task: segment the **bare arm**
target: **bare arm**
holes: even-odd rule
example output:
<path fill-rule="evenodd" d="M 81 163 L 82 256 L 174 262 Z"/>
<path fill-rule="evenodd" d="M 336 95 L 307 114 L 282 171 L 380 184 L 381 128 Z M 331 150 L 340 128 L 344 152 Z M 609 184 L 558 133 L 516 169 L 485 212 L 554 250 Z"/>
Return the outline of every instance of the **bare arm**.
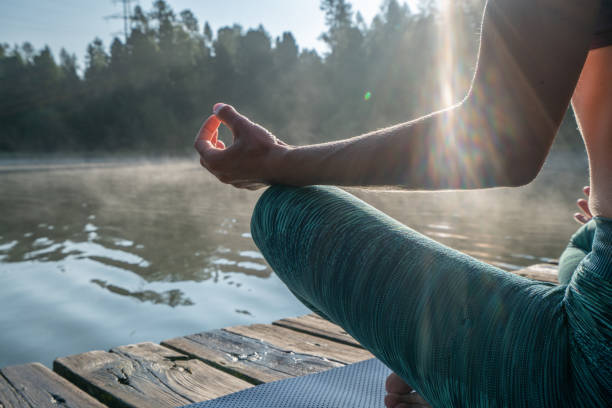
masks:
<path fill-rule="evenodd" d="M 591 35 L 599 5 L 598 0 L 489 0 L 485 12 L 478 65 L 473 85 L 468 96 L 458 105 L 410 122 L 347 140 L 311 146 L 291 147 L 281 144 L 271 135 L 235 112 L 232 107 L 223 107 L 216 115 L 231 127 L 236 138 L 234 144 L 226 149 L 219 149 L 204 140 L 196 144 L 204 165 L 223 181 L 240 186 L 249 186 L 258 182 L 296 185 L 325 184 L 371 186 L 396 186 L 411 189 L 475 188 L 526 184 L 535 177 L 544 160 L 566 110 L 588 52 Z"/>

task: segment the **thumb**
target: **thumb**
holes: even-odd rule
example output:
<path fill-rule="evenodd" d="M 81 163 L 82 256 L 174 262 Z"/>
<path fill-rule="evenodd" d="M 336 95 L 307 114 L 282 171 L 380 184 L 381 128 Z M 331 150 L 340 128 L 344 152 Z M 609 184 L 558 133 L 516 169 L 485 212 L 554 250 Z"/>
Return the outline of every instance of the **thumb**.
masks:
<path fill-rule="evenodd" d="M 222 103 L 216 103 L 213 108 L 214 115 L 216 115 L 232 132 L 236 136 L 236 131 L 243 127 L 251 122 L 245 116 L 240 114 L 236 110 L 233 106 Z"/>

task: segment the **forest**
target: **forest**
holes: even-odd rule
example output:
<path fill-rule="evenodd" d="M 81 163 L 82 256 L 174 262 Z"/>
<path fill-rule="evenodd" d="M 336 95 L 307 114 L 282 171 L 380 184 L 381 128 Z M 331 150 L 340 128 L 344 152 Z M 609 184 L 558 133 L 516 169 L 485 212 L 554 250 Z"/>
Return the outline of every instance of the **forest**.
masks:
<path fill-rule="evenodd" d="M 36 51 L 27 41 L 20 45 L 0 44 L 0 154 L 97 153 L 135 152 L 178 155 L 191 151 L 192 138 L 216 101 L 230 103 L 288 143 L 305 144 L 344 138 L 412 119 L 459 102 L 468 91 L 476 63 L 484 0 L 454 0 L 442 11 L 435 0 L 420 0 L 415 8 L 394 0 L 384 0 L 378 14 L 371 22 L 365 22 L 347 0 L 321 0 L 320 7 L 325 16 L 326 31 L 320 35 L 326 46 L 326 53 L 301 48 L 290 31 L 273 39 L 263 26 L 246 29 L 238 25 L 222 27 L 214 34 L 208 22 L 202 24 L 190 10 L 175 12 L 165 0 L 155 0 L 150 10 L 134 7 L 128 37 L 114 39 L 108 47 L 99 37 L 90 42 L 82 67 L 74 54 L 64 50 L 56 58 L 48 47 Z M 557 145 L 567 149 L 582 149 L 570 111 L 559 134 Z"/>

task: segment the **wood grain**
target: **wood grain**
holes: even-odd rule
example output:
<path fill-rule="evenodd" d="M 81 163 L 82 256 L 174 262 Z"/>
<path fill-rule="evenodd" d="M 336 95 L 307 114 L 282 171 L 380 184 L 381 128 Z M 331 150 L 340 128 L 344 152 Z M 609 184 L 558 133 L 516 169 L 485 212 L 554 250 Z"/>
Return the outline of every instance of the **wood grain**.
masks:
<path fill-rule="evenodd" d="M 137 408 L 144 407 L 169 408 L 223 396 L 258 384 L 322 371 L 335 367 L 365 360 L 374 357 L 340 327 L 316 315 L 307 315 L 295 318 L 285 318 L 268 325 L 239 326 L 167 340 L 161 345 L 146 343 L 118 347 L 109 351 L 95 351 L 57 359 L 53 364 L 57 375 L 38 363 L 2 368 L 0 372 L 0 408 L 70 407 L 101 408 L 105 406 Z M 558 283 L 558 265 L 538 264 L 512 272 L 535 280 Z"/>
<path fill-rule="evenodd" d="M 512 273 L 532 279 L 541 281 L 554 283 L 558 284 L 558 265 L 550 264 L 536 264 L 526 268 L 514 271 L 511 271 Z"/>
<path fill-rule="evenodd" d="M 335 367 L 342 366 L 341 363 L 326 360 L 318 356 L 289 352 L 262 341 L 221 330 L 216 330 L 163 341 L 162 345 L 179 351 L 190 356 L 197 358 L 256 384 L 279 380 L 323 371 Z"/>
<path fill-rule="evenodd" d="M 374 357 L 369 352 L 361 348 L 351 346 L 315 336 L 278 326 L 268 325 L 256 324 L 249 326 L 237 326 L 224 329 L 225 330 L 237 334 L 267 342 L 278 348 L 286 351 L 322 357 L 334 361 L 346 364 L 362 361 Z"/>
<path fill-rule="evenodd" d="M 0 405 L 7 407 L 25 407 L 32 408 L 36 407 L 91 408 L 104 408 L 105 406 L 72 384 L 39 363 L 33 363 L 24 365 L 6 367 L 1 370 L 0 387 Z M 7 385 L 13 390 L 7 390 Z"/>
<path fill-rule="evenodd" d="M 315 314 L 311 314 L 293 318 L 286 318 L 273 322 L 273 325 L 279 326 L 335 341 L 346 344 L 358 347 L 363 347 L 354 338 L 344 331 L 341 327 L 330 322 Z"/>
<path fill-rule="evenodd" d="M 19 394 L 7 380 L 0 374 L 0 408 L 32 408 Z"/>
<path fill-rule="evenodd" d="M 223 372 L 181 353 L 153 343 L 143 343 L 115 348 L 111 352 L 95 351 L 58 359 L 54 364 L 55 371 L 107 404 L 114 407 L 153 407 L 168 408 L 211 399 L 251 387 L 251 384 Z"/>

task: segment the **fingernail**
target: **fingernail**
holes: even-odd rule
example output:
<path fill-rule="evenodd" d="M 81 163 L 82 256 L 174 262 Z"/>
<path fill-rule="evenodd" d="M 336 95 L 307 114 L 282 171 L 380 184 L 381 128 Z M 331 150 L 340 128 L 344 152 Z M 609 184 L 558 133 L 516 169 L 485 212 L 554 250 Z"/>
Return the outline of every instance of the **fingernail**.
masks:
<path fill-rule="evenodd" d="M 227 106 L 223 103 L 218 103 L 214 105 L 213 109 L 213 113 L 216 115 L 218 115 L 219 111 L 225 106 Z"/>

